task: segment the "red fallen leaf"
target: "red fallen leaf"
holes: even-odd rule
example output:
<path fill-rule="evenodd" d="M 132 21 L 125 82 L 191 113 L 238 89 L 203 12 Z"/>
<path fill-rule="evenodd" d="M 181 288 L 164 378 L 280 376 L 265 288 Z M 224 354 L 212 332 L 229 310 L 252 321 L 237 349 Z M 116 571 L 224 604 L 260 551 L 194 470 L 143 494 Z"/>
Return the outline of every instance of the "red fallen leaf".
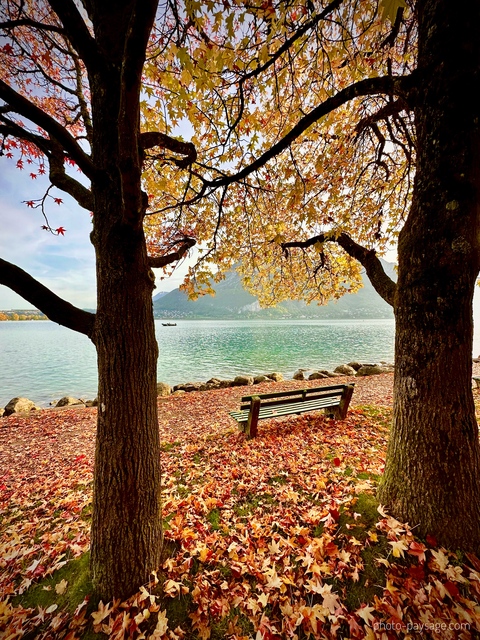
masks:
<path fill-rule="evenodd" d="M 426 537 L 426 541 L 429 546 L 433 547 L 437 547 L 438 545 L 437 541 L 435 537 L 429 534 L 427 534 Z"/>
<path fill-rule="evenodd" d="M 424 568 L 421 564 L 417 566 L 410 566 L 408 569 L 408 573 L 413 579 L 418 580 L 420 581 L 425 579 L 425 575 Z"/>
<path fill-rule="evenodd" d="M 38 565 L 32 574 L 32 575 L 34 578 L 42 576 L 46 570 L 44 565 L 39 564 L 41 565 Z"/>
<path fill-rule="evenodd" d="M 60 227 L 55 230 L 58 235 L 60 235 L 64 236 L 66 229 L 62 228 L 64 227 Z"/>
<path fill-rule="evenodd" d="M 450 581 L 445 581 L 444 585 L 447 590 L 452 597 L 452 598 L 456 598 L 460 597 L 460 593 L 458 588 L 454 582 Z"/>
<path fill-rule="evenodd" d="M 337 467 L 339 467 L 341 463 L 340 459 L 337 457 L 333 459 L 333 464 Z"/>
<path fill-rule="evenodd" d="M 339 511 L 335 508 L 331 509 L 329 509 L 329 513 L 333 520 L 338 521 L 340 515 Z"/>
<path fill-rule="evenodd" d="M 74 461 L 77 462 L 81 461 L 82 460 L 86 460 L 86 455 L 82 454 L 78 456 L 77 456 Z"/>

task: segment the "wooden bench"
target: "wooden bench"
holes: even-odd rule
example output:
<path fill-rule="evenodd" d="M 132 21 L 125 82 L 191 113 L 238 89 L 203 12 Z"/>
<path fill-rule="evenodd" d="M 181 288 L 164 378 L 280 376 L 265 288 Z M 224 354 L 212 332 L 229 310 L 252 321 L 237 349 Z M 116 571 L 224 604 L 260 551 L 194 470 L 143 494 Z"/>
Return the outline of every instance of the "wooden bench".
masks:
<path fill-rule="evenodd" d="M 259 420 L 319 410 L 324 410 L 326 414 L 336 419 L 345 419 L 354 388 L 354 384 L 347 385 L 337 385 L 295 390 L 283 392 L 253 395 L 241 397 L 240 411 L 229 412 L 231 416 L 236 420 L 241 430 L 246 432 L 248 439 L 257 436 L 257 426 Z"/>

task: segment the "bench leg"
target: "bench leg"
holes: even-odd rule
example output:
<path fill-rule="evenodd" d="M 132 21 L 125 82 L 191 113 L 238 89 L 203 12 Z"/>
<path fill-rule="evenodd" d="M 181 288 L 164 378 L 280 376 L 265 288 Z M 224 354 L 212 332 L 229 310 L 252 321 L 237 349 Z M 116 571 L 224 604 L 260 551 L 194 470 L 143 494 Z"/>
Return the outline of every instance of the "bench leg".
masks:
<path fill-rule="evenodd" d="M 246 433 L 248 440 L 257 436 L 257 430 L 258 420 L 260 408 L 260 399 L 258 396 L 254 396 L 251 400 L 250 410 L 246 427 Z"/>
<path fill-rule="evenodd" d="M 341 398 L 339 406 L 336 408 L 334 417 L 341 420 L 345 419 L 347 415 L 348 409 L 353 393 L 354 389 L 354 385 L 347 385 Z"/>

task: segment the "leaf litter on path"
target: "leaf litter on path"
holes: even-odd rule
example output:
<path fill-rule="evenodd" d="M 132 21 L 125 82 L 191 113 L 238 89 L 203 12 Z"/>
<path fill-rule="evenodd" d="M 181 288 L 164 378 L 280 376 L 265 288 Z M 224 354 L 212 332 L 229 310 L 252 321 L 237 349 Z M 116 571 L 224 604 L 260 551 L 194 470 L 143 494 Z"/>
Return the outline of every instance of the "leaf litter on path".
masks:
<path fill-rule="evenodd" d="M 480 632 L 480 561 L 472 554 L 458 555 L 438 547 L 434 539 L 418 540 L 408 524 L 398 522 L 375 503 L 375 485 L 383 470 L 391 411 L 392 381 L 391 374 L 356 380 L 354 400 L 346 420 L 335 422 L 318 413 L 260 422 L 258 438 L 248 441 L 228 415 L 248 389 L 239 387 L 159 399 L 159 420 L 162 448 L 164 537 L 171 554 L 151 580 L 126 602 L 101 603 L 91 616 L 86 614 L 88 601 L 79 602 L 75 612 L 62 611 L 54 605 L 29 609 L 21 606 L 22 594 L 88 550 L 96 411 L 92 409 L 37 412 L 27 417 L 11 416 L 0 420 L 0 513 L 0 637 L 13 639 L 30 632 L 35 638 L 81 638 L 89 621 L 95 631 L 111 638 L 219 638 L 269 640 L 284 638 L 470 638 Z M 307 382 L 276 382 L 275 390 L 318 385 L 318 381 Z M 51 591 L 60 597 L 69 591 L 69 582 L 58 579 Z M 170 606 L 177 601 L 185 610 L 180 622 Z M 254 387 L 261 393 L 273 388 L 265 384 Z"/>

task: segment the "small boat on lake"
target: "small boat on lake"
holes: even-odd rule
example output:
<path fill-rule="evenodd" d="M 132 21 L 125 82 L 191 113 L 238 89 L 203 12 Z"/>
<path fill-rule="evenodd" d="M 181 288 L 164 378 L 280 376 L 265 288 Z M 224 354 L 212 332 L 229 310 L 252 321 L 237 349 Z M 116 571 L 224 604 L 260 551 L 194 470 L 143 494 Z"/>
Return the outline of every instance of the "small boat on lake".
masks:
<path fill-rule="evenodd" d="M 177 324 L 175 323 L 162 323 L 162 326 L 177 326 Z"/>

